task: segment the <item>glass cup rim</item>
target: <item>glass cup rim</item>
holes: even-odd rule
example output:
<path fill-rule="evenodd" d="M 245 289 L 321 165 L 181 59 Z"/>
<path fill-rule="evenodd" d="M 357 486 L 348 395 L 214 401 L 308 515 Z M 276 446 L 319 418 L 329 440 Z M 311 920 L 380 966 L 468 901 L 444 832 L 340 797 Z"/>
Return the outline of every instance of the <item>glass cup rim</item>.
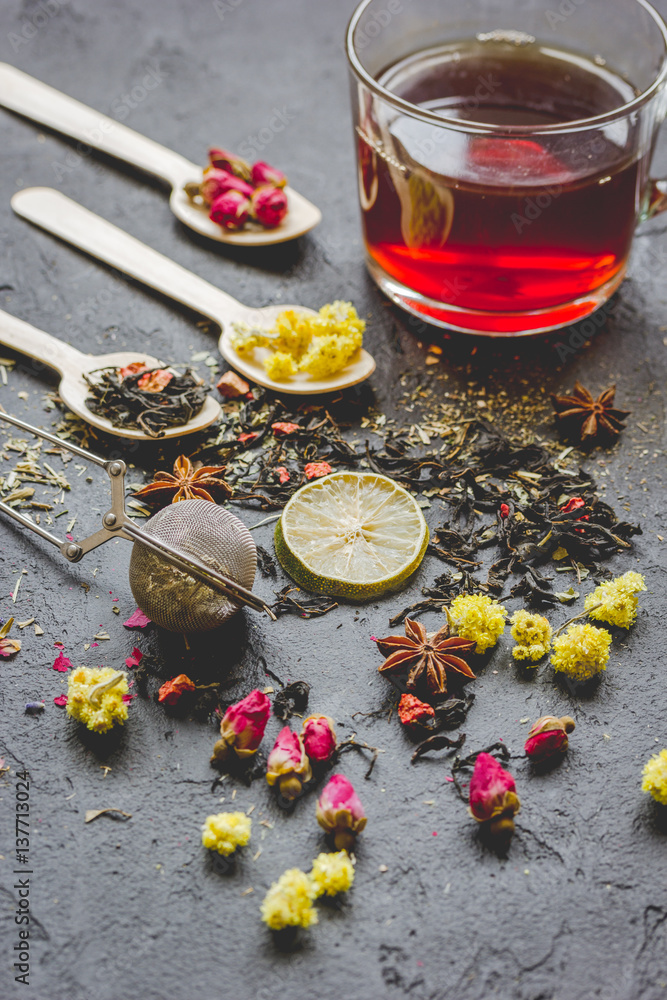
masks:
<path fill-rule="evenodd" d="M 469 134 L 524 135 L 534 135 L 575 132 L 599 127 L 626 117 L 649 102 L 660 90 L 667 79 L 667 23 L 648 0 L 635 0 L 650 15 L 662 35 L 664 51 L 660 70 L 651 84 L 632 100 L 611 111 L 591 117 L 549 125 L 503 125 L 475 122 L 467 122 L 429 111 L 399 97 L 381 85 L 366 71 L 355 49 L 354 33 L 365 10 L 375 0 L 362 0 L 352 14 L 346 32 L 346 52 L 348 61 L 353 72 L 374 94 L 403 113 L 438 126 Z"/>

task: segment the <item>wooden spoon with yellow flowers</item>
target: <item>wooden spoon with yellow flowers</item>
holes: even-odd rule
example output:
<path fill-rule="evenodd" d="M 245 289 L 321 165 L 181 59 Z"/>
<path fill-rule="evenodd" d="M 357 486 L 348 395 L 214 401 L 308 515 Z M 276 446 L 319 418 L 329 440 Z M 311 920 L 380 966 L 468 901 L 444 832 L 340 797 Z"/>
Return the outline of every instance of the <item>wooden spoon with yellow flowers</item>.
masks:
<path fill-rule="evenodd" d="M 183 500 L 200 499 L 216 502 L 216 497 L 223 501 L 232 495 L 232 487 L 221 478 L 227 467 L 204 466 L 200 463 L 193 463 L 188 457 L 181 455 L 174 461 L 173 474 L 159 471 L 154 475 L 154 480 L 132 495 L 161 507 L 170 502 L 175 503 Z"/>

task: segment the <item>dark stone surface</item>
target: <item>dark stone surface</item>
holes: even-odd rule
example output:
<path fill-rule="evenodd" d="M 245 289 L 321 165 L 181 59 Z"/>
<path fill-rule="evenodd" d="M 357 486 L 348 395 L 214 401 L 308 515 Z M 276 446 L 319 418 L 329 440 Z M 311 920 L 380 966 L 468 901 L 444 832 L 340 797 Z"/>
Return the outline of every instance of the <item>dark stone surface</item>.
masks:
<path fill-rule="evenodd" d="M 667 316 L 665 223 L 658 218 L 638 236 L 629 275 L 601 328 L 589 343 L 574 329 L 544 340 L 494 345 L 449 338 L 440 367 L 443 391 L 485 386 L 490 400 L 501 389 L 517 399 L 541 379 L 550 388 L 568 389 L 576 377 L 598 389 L 618 379 L 620 404 L 634 410 L 628 430 L 611 453 L 595 453 L 586 464 L 606 474 L 607 496 L 645 526 L 634 553 L 612 564 L 645 572 L 650 586 L 636 628 L 614 645 L 608 673 L 591 696 L 576 699 L 555 684 L 548 666 L 527 682 L 513 668 L 507 634 L 476 684 L 477 699 L 466 726 L 471 751 L 501 737 L 517 753 L 527 730 L 518 720 L 550 712 L 573 714 L 578 724 L 566 762 L 539 777 L 522 761 L 512 764 L 524 805 L 507 859 L 486 851 L 439 758 L 410 766 L 410 744 L 394 720 L 351 717 L 380 707 L 388 691 L 370 635 L 388 633 L 387 620 L 442 569 L 428 557 L 409 592 L 309 621 L 242 614 L 214 641 L 194 643 L 189 653 L 171 636 L 127 632 L 121 623 L 135 609 L 127 579 L 130 545 L 112 542 L 74 567 L 15 525 L 2 523 L 0 617 L 37 618 L 46 634 L 24 629 L 20 655 L 0 663 L 1 749 L 12 771 L 0 781 L 2 841 L 0 994 L 47 1000 L 183 1000 L 187 998 L 409 1000 L 656 1000 L 667 995 L 667 835 L 664 818 L 640 790 L 641 767 L 650 754 L 665 745 L 664 609 L 664 395 Z M 172 218 L 161 186 L 96 154 L 73 157 L 74 145 L 2 110 L 0 114 L 0 306 L 91 353 L 125 345 L 176 358 L 216 344 L 191 316 L 41 233 L 11 214 L 8 198 L 20 187 L 41 183 L 58 188 L 209 280 L 250 302 L 298 301 L 313 307 L 338 297 L 350 298 L 370 320 L 367 341 L 380 369 L 371 383 L 377 407 L 391 413 L 401 372 L 433 381 L 411 324 L 382 298 L 365 274 L 358 220 L 342 34 L 353 0 L 232 0 L 226 5 L 180 0 L 4 0 L 0 10 L 0 57 L 197 161 L 215 140 L 238 150 L 281 109 L 290 121 L 260 152 L 325 212 L 322 226 L 298 243 L 255 254 L 204 246 Z M 323 846 L 311 793 L 289 815 L 277 808 L 262 780 L 248 788 L 231 780 L 211 794 L 213 726 L 172 717 L 153 701 L 135 700 L 124 732 L 99 746 L 84 738 L 51 699 L 63 689 L 65 677 L 50 670 L 57 640 L 76 663 L 121 665 L 135 643 L 152 656 L 162 677 L 182 671 L 228 678 L 230 699 L 266 682 L 262 662 L 281 677 L 311 682 L 311 709 L 333 715 L 343 737 L 353 733 L 384 750 L 370 781 L 362 757 L 347 755 L 341 768 L 356 784 L 370 819 L 358 846 L 356 885 L 341 907 L 320 907 L 320 924 L 302 935 L 294 952 L 277 951 L 257 912 L 267 887 L 286 867 L 307 866 Z M 28 989 L 13 981 L 12 948 L 16 939 L 13 810 L 16 769 L 31 772 L 31 977 Z M 255 805 L 252 846 L 224 873 L 200 847 L 199 824 L 235 786 L 240 809 Z M 22 361 L 0 391 L 6 409 L 49 428 L 56 420 L 40 402 L 54 377 Z M 77 477 L 74 462 L 66 468 L 74 487 L 66 502 L 80 536 L 94 528 L 107 500 L 103 476 Z M 84 826 L 85 810 L 112 806 L 133 813 L 126 824 L 106 817 Z M 126 97 L 152 67 L 160 84 L 128 110 Z M 24 717 L 24 702 L 45 699 L 43 717 Z M 142 448 L 122 453 L 140 469 L 151 460 Z M 112 640 L 84 651 L 102 625 Z M 267 599 L 285 581 L 256 583 Z M 271 548 L 271 525 L 256 532 L 259 543 Z M 553 435 L 546 405 L 537 428 Z M 25 568 L 18 601 L 7 598 Z M 433 525 L 442 518 L 436 506 L 426 512 Z M 272 718 L 266 744 L 280 728 Z M 261 516 L 244 510 L 246 524 Z M 108 455 L 118 444 L 99 443 Z M 664 139 L 656 163 L 664 166 Z"/>

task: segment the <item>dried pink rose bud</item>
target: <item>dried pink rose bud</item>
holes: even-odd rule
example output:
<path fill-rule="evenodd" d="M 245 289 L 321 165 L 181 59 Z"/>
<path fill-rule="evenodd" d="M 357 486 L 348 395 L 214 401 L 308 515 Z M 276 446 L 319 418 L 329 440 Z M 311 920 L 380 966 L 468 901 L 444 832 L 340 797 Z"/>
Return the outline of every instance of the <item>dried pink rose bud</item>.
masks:
<path fill-rule="evenodd" d="M 303 785 L 312 778 L 312 773 L 309 760 L 302 741 L 301 736 L 291 731 L 289 726 L 285 726 L 281 731 L 267 760 L 267 781 L 270 786 L 277 784 L 280 794 L 288 799 L 295 799 L 300 795 Z"/>
<path fill-rule="evenodd" d="M 206 204 L 211 205 L 217 197 L 231 190 L 238 191 L 249 199 L 253 192 L 253 187 L 245 181 L 226 170 L 211 167 L 204 169 L 203 180 L 199 187 L 199 193 Z"/>
<path fill-rule="evenodd" d="M 494 757 L 487 753 L 480 753 L 477 757 L 469 788 L 470 814 L 479 822 L 490 822 L 490 830 L 495 835 L 511 835 L 514 829 L 514 815 L 520 810 L 520 802 L 516 792 L 515 780 L 510 773 L 506 771 Z"/>
<path fill-rule="evenodd" d="M 219 148 L 211 148 L 208 153 L 210 165 L 213 167 L 228 171 L 232 173 L 246 181 L 250 181 L 251 177 L 251 169 L 249 164 L 245 160 L 230 152 Z"/>
<path fill-rule="evenodd" d="M 267 696 L 257 688 L 242 700 L 227 709 L 221 723 L 221 739 L 214 745 L 212 761 L 222 760 L 233 750 L 240 759 L 249 756 L 256 752 L 263 737 L 270 713 L 270 702 Z"/>
<path fill-rule="evenodd" d="M 575 722 L 571 717 L 567 716 L 559 718 L 552 716 L 544 716 L 537 720 L 531 727 L 525 745 L 525 752 L 532 760 L 541 761 L 560 753 L 564 753 L 568 747 L 568 736 L 575 728 Z"/>
<path fill-rule="evenodd" d="M 323 790 L 317 804 L 316 816 L 319 824 L 326 832 L 333 835 L 334 843 L 337 850 L 349 849 L 353 846 L 356 835 L 365 828 L 367 819 L 360 801 L 350 781 L 344 775 L 336 774 L 330 780 Z"/>
<path fill-rule="evenodd" d="M 303 720 L 302 731 L 302 738 L 307 755 L 312 760 L 320 763 L 327 762 L 332 758 L 337 745 L 334 724 L 332 719 L 323 715 L 312 715 Z"/>
<path fill-rule="evenodd" d="M 262 185 L 270 185 L 281 188 L 285 187 L 287 183 L 287 177 L 283 172 L 271 166 L 265 162 L 261 161 L 254 163 L 251 169 L 251 175 L 252 183 L 257 186 Z"/>
<path fill-rule="evenodd" d="M 275 228 L 282 222 L 288 210 L 287 197 L 283 190 L 269 185 L 264 185 L 253 190 L 251 201 L 251 210 L 254 218 L 267 228 Z"/>
<path fill-rule="evenodd" d="M 243 228 L 248 218 L 251 204 L 248 198 L 238 191 L 231 190 L 220 195 L 213 202 L 210 209 L 209 218 L 221 227 L 231 230 L 237 230 Z"/>

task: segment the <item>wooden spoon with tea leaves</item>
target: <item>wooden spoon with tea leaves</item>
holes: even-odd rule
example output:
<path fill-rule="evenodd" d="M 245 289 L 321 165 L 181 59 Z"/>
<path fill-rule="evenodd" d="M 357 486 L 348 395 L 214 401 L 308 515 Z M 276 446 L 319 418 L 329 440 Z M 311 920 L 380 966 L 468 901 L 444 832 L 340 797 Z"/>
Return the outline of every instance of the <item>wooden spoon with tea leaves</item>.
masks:
<path fill-rule="evenodd" d="M 86 355 L 66 343 L 4 311 L 0 311 L 0 344 L 11 348 L 36 360 L 59 372 L 61 379 L 58 391 L 61 398 L 71 411 L 90 424 L 112 435 L 137 440 L 157 440 L 139 429 L 116 427 L 107 419 L 89 409 L 85 401 L 90 392 L 85 375 L 104 367 L 124 367 L 135 362 L 143 362 L 149 367 L 157 367 L 159 362 L 148 354 L 131 351 L 122 351 L 98 356 Z M 221 406 L 209 395 L 202 409 L 187 424 L 165 428 L 159 440 L 173 438 L 203 430 L 220 418 Z"/>
<path fill-rule="evenodd" d="M 17 214 L 98 259 L 212 320 L 223 329 L 217 346 L 228 363 L 247 378 L 277 392 L 302 395 L 332 392 L 360 383 L 369 377 L 375 369 L 375 361 L 369 353 L 360 348 L 343 369 L 328 378 L 316 378 L 300 371 L 288 380 L 277 382 L 268 376 L 261 362 L 241 357 L 232 346 L 233 323 L 237 322 L 267 328 L 274 326 L 278 315 L 288 308 L 314 315 L 314 311 L 303 306 L 284 303 L 257 308 L 246 306 L 225 292 L 156 251 L 54 189 L 35 187 L 17 192 L 11 199 L 11 206 Z"/>
<path fill-rule="evenodd" d="M 265 246 L 291 240 L 306 233 L 321 221 L 321 211 L 293 188 L 287 187 L 288 211 L 282 223 L 272 230 L 257 226 L 237 231 L 225 230 L 209 219 L 207 207 L 194 203 L 183 190 L 186 183 L 200 184 L 202 177 L 202 168 L 163 146 L 7 64 L 0 62 L 0 105 L 125 162 L 168 183 L 171 188 L 170 207 L 179 220 L 197 232 L 215 241 L 242 246 Z"/>

